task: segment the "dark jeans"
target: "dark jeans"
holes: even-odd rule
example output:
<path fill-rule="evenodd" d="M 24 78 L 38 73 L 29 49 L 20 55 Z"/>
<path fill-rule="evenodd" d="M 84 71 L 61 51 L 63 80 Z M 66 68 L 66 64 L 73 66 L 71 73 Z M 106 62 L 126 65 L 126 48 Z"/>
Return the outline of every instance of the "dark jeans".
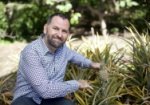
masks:
<path fill-rule="evenodd" d="M 71 100 L 64 98 L 55 98 L 53 99 L 43 99 L 41 104 L 40 105 L 75 105 Z M 11 105 L 38 105 L 38 104 L 33 101 L 32 98 L 25 97 L 21 96 L 23 97 L 20 97 L 15 100 L 14 101 Z"/>

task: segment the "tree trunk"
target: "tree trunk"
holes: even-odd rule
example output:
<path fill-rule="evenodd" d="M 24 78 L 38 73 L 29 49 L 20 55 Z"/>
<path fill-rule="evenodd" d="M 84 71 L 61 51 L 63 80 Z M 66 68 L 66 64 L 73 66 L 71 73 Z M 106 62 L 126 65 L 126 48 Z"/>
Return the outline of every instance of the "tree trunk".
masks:
<path fill-rule="evenodd" d="M 103 19 L 105 18 L 101 18 L 101 29 L 102 35 L 107 36 L 108 35 L 107 30 L 107 25 L 105 20 Z"/>

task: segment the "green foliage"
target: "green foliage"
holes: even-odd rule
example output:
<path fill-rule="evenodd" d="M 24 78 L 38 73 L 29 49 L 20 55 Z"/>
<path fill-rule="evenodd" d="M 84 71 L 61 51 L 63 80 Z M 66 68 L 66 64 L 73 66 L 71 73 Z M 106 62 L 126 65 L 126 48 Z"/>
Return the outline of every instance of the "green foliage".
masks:
<path fill-rule="evenodd" d="M 149 7 L 145 4 L 142 2 L 138 0 L 114 0 L 116 1 L 104 0 L 97 1 L 89 0 L 59 0 L 61 1 L 53 0 L 40 0 L 42 1 L 35 0 L 27 1 L 23 0 L 19 1 L 20 0 L 14 0 L 10 2 L 2 0 L 0 3 L 0 32 L 2 33 L 0 37 L 3 38 L 7 37 L 9 38 L 21 40 L 26 39 L 27 41 L 31 40 L 35 38 L 42 32 L 44 23 L 45 23 L 47 17 L 52 13 L 57 12 L 61 12 L 65 13 L 70 16 L 70 21 L 72 25 L 72 26 L 76 26 L 78 24 L 86 26 L 81 28 L 87 28 L 92 26 L 95 27 L 96 31 L 101 32 L 101 27 L 100 23 L 102 19 L 107 23 L 106 26 L 108 28 L 109 32 L 123 32 L 124 28 L 124 26 L 128 26 L 129 21 L 130 22 L 134 24 L 137 28 L 139 30 L 144 31 L 142 30 L 146 27 L 144 24 L 143 20 L 149 20 Z M 79 20 L 84 20 L 82 21 Z"/>
<path fill-rule="evenodd" d="M 12 42 L 2 39 L 0 39 L 0 45 L 8 45 L 12 44 Z"/>
<path fill-rule="evenodd" d="M 55 1 L 53 0 L 45 0 L 45 2 L 47 5 L 51 5 L 51 6 L 55 4 Z"/>
<path fill-rule="evenodd" d="M 5 7 L 4 9 L 5 5 L 5 4 L 2 3 L 4 2 L 0 2 L 0 39 L 5 37 L 6 35 L 6 30 L 8 27 L 7 19 L 5 13 Z"/>
<path fill-rule="evenodd" d="M 117 3 L 118 6 L 119 4 L 119 7 L 125 8 L 125 7 L 129 8 L 133 6 L 137 6 L 139 4 L 135 1 L 131 0 L 119 0 Z"/>
<path fill-rule="evenodd" d="M 129 62 L 132 64 L 132 68 L 128 69 L 134 74 L 133 76 L 135 77 L 133 77 L 135 81 L 135 82 L 131 83 L 133 84 L 134 83 L 142 88 L 144 86 L 146 86 L 147 89 L 150 88 L 149 80 L 150 78 L 150 55 L 149 57 L 150 49 L 150 38 L 148 34 L 142 34 L 142 35 L 138 33 L 138 32 L 135 28 L 134 26 L 133 28 L 129 28 L 130 32 L 132 33 L 133 37 L 132 41 L 128 41 L 129 44 L 132 49 L 131 50 L 131 54 L 130 52 L 132 59 L 133 57 L 133 61 Z"/>
<path fill-rule="evenodd" d="M 150 103 L 149 99 L 150 83 L 149 81 L 150 77 L 150 55 L 149 57 L 150 49 L 150 42 L 149 44 L 150 38 L 148 33 L 144 33 L 141 35 L 135 28 L 133 25 L 132 28 L 128 28 L 131 33 L 132 33 L 133 37 L 134 38 L 130 41 L 128 41 L 130 48 L 131 46 L 131 51 L 130 56 L 133 58 L 131 62 L 130 61 L 131 66 L 127 68 L 130 72 L 130 76 L 131 77 L 127 76 L 128 78 L 126 82 L 127 86 L 129 87 L 128 90 L 128 94 L 134 98 L 134 102 L 137 104 L 149 105 Z"/>
<path fill-rule="evenodd" d="M 146 33 L 140 34 L 134 27 L 132 28 L 128 28 L 132 35 L 133 35 L 131 39 L 127 39 L 128 47 L 130 47 L 129 54 L 129 59 L 125 61 L 123 56 L 126 56 L 123 49 L 120 49 L 114 52 L 111 51 L 112 45 L 109 44 L 107 38 L 105 40 L 105 44 L 101 45 L 99 36 L 93 36 L 92 40 L 89 40 L 83 37 L 83 39 L 82 37 L 83 42 L 77 50 L 78 52 L 95 61 L 103 63 L 103 65 L 98 73 L 94 72 L 90 69 L 86 69 L 84 70 L 74 65 L 69 65 L 67 75 L 66 73 L 66 78 L 67 80 L 74 79 L 78 80 L 81 79 L 89 80 L 89 81 L 94 89 L 92 90 L 87 89 L 81 90 L 77 91 L 79 92 L 74 93 L 74 98 L 72 99 L 76 100 L 77 105 L 149 105 L 150 103 L 150 98 L 149 94 L 150 90 L 150 81 L 149 83 L 150 75 L 150 68 L 149 64 L 150 56 L 149 57 L 150 49 L 150 37 L 148 33 Z M 71 48 L 71 44 L 69 44 L 70 46 Z"/>
<path fill-rule="evenodd" d="M 0 8 L 1 12 L 0 13 L 0 27 L 1 27 L 0 31 L 2 30 L 6 31 L 8 35 L 7 37 L 19 40 L 23 40 L 25 39 L 28 41 L 35 39 L 43 30 L 43 26 L 45 23 L 47 19 L 46 18 L 51 14 L 55 12 L 63 12 L 67 14 L 72 13 L 70 16 L 71 18 L 71 24 L 78 24 L 79 20 L 79 17 L 81 17 L 80 13 L 72 12 L 71 13 L 72 5 L 69 1 L 62 1 L 60 2 L 48 0 L 42 1 L 35 1 L 33 0 L 33 1 L 27 3 L 15 2 L 11 2 L 6 4 L 8 5 L 4 5 L 4 4 L 0 2 L 1 7 Z M 3 10 L 7 9 L 6 10 L 6 11 Z"/>
<path fill-rule="evenodd" d="M 70 2 L 66 2 L 63 4 L 58 4 L 56 7 L 57 9 L 63 12 L 69 12 L 72 8 L 72 4 Z"/>
<path fill-rule="evenodd" d="M 35 38 L 36 37 L 31 35 L 38 35 L 42 32 L 42 28 L 45 21 L 45 17 L 49 16 L 47 12 L 42 12 L 47 10 L 45 9 L 47 8 L 41 8 L 41 11 L 39 11 L 39 6 L 35 4 L 15 4 L 11 7 L 9 5 L 9 8 L 12 8 L 12 9 L 14 13 L 12 17 L 12 19 L 13 21 L 9 23 L 10 25 L 11 32 L 15 35 L 16 35 L 15 38 L 19 40 L 26 39 L 28 41 Z"/>
<path fill-rule="evenodd" d="M 77 12 L 76 13 L 72 13 L 71 16 L 70 23 L 74 25 L 79 24 L 79 19 L 81 16 L 81 14 Z"/>
<path fill-rule="evenodd" d="M 4 8 L 5 6 L 6 5 L 1 2 L 0 3 L 0 29 L 4 29 L 8 28 L 7 19 L 5 13 L 5 8 Z"/>
<path fill-rule="evenodd" d="M 79 105 L 106 105 L 106 103 L 109 105 L 114 105 L 111 103 L 116 103 L 115 100 L 119 98 L 117 97 L 121 97 L 121 94 L 123 94 L 122 89 L 124 85 L 124 80 L 121 71 L 122 69 L 120 63 L 120 59 L 122 58 L 121 54 L 117 54 L 122 52 L 121 51 L 121 50 L 117 52 L 111 52 L 111 44 L 110 46 L 107 42 L 107 38 L 105 42 L 107 43 L 102 46 L 100 42 L 99 43 L 100 37 L 98 36 L 93 36 L 93 39 L 91 40 L 85 39 L 84 37 L 82 38 L 83 42 L 77 50 L 78 52 L 83 54 L 94 61 L 101 62 L 101 63 L 104 62 L 103 64 L 103 68 L 102 66 L 99 73 L 92 72 L 95 70 L 78 70 L 80 69 L 73 65 L 69 65 L 68 72 L 66 75 L 67 79 L 72 78 L 77 80 L 82 79 L 86 79 L 90 82 L 94 89 L 92 90 L 81 90 L 75 93 L 75 98 L 78 104 Z M 118 81 L 120 82 L 115 82 Z"/>
<path fill-rule="evenodd" d="M 56 5 L 56 9 L 57 9 L 61 12 L 66 13 L 71 11 L 71 15 L 70 13 L 71 17 L 70 15 L 70 21 L 71 25 L 75 25 L 79 23 L 79 19 L 81 16 L 82 15 L 78 12 L 73 12 L 72 10 L 72 6 L 71 2 L 67 1 L 63 2 L 59 4 Z"/>

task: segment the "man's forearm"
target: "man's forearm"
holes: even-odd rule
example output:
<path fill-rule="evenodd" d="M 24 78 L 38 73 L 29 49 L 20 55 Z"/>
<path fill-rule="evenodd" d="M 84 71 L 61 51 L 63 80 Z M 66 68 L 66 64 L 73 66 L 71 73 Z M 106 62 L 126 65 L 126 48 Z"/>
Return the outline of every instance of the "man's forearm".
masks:
<path fill-rule="evenodd" d="M 50 98 L 63 97 L 67 95 L 69 93 L 70 93 L 74 92 L 79 89 L 79 83 L 77 81 L 73 80 L 69 81 L 61 82 L 53 82 L 49 81 L 49 83 L 44 83 L 38 86 L 35 86 L 34 88 L 37 93 L 43 98 L 45 99 Z"/>

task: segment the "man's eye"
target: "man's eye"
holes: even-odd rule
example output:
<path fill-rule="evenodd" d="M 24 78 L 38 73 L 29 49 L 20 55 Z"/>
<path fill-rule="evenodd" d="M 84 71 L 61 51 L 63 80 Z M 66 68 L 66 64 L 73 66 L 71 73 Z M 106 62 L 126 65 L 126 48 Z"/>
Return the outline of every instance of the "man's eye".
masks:
<path fill-rule="evenodd" d="M 52 28 L 55 30 L 60 30 L 56 27 Z"/>
<path fill-rule="evenodd" d="M 67 31 L 63 31 L 64 34 L 67 34 Z"/>

